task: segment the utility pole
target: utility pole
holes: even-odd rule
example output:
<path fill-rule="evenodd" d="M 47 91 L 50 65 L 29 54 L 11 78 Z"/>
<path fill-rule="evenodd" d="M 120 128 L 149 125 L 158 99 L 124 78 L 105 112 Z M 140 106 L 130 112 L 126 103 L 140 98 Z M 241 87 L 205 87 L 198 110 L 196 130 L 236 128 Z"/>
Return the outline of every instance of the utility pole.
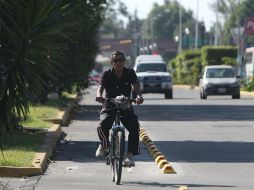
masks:
<path fill-rule="evenodd" d="M 240 22 L 240 17 L 239 14 L 237 20 L 238 34 L 238 38 L 237 36 L 238 40 L 238 67 L 237 72 L 240 77 L 241 74 L 242 58 L 242 50 L 243 46 L 242 48 L 241 37 Z M 240 2 L 240 1 L 241 0 L 238 0 L 238 6 Z M 244 39 L 246 37 L 243 37 L 243 41 Z"/>
<path fill-rule="evenodd" d="M 197 10 L 196 15 L 196 19 L 195 34 L 195 49 L 199 48 L 198 47 L 198 34 L 199 20 L 199 0 L 197 0 L 197 8 L 196 12 Z"/>
<path fill-rule="evenodd" d="M 180 3 L 179 5 L 179 53 L 183 52 L 182 51 L 182 7 Z"/>
<path fill-rule="evenodd" d="M 217 0 L 216 4 L 217 3 L 216 14 L 216 18 L 215 33 L 215 37 L 214 46 L 218 46 L 218 13 L 219 5 L 219 1 Z"/>

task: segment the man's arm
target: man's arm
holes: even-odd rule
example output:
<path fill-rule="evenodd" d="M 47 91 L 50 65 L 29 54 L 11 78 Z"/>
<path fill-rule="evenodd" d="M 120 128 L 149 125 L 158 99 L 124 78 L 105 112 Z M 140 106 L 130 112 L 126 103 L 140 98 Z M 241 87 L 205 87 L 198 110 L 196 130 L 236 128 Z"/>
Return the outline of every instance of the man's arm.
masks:
<path fill-rule="evenodd" d="M 137 83 L 136 83 L 132 85 L 135 92 L 138 96 L 142 96 L 142 95 L 139 84 Z"/>
<path fill-rule="evenodd" d="M 138 104 L 142 104 L 144 100 L 142 96 L 142 91 L 141 93 L 140 87 L 138 83 L 135 83 L 132 85 L 134 90 L 137 95 L 136 102 Z"/>
<path fill-rule="evenodd" d="M 103 85 L 99 85 L 98 90 L 97 88 L 96 101 L 97 101 L 101 103 L 102 103 L 103 99 L 102 94 L 103 96 L 104 89 L 105 89 Z"/>

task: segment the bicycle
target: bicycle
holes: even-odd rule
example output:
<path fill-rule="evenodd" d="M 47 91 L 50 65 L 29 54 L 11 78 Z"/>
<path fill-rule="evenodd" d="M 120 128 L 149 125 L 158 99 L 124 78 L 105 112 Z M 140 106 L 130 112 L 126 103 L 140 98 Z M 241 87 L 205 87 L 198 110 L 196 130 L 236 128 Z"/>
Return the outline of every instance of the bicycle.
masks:
<path fill-rule="evenodd" d="M 121 180 L 122 172 L 122 167 L 126 167 L 127 166 L 123 164 L 124 159 L 125 147 L 125 128 L 124 126 L 120 124 L 120 110 L 121 106 L 129 103 L 135 102 L 135 99 L 129 99 L 126 97 L 122 95 L 123 96 L 117 96 L 116 98 L 106 99 L 104 101 L 108 100 L 116 105 L 116 112 L 115 121 L 111 129 L 111 136 L 109 150 L 107 150 L 105 154 L 106 156 L 106 164 L 111 166 L 112 177 L 112 181 L 119 185 Z"/>

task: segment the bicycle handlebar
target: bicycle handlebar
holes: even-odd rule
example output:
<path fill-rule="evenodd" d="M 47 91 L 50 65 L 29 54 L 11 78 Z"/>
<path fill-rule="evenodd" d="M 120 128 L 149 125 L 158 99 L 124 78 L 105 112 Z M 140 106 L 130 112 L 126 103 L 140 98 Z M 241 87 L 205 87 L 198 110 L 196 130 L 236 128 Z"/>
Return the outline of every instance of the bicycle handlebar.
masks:
<path fill-rule="evenodd" d="M 125 102 L 123 101 L 129 101 L 131 103 L 136 103 L 136 99 L 131 99 L 127 97 L 123 96 L 118 96 L 115 98 L 102 98 L 102 101 L 103 103 L 108 100 L 113 103 L 120 104 Z"/>

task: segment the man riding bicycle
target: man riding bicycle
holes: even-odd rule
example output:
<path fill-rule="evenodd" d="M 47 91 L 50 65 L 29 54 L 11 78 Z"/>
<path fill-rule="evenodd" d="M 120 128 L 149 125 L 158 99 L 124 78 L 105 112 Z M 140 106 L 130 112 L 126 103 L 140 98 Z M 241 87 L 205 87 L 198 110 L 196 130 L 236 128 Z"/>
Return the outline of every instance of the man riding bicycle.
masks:
<path fill-rule="evenodd" d="M 102 108 L 100 114 L 100 121 L 99 125 L 97 129 L 98 135 L 101 142 L 96 152 L 96 157 L 104 156 L 105 152 L 109 147 L 109 131 L 114 123 L 114 119 L 116 114 L 115 105 L 108 101 L 103 102 L 104 98 L 103 99 L 102 95 L 105 89 L 105 98 L 109 99 L 118 96 L 123 95 L 127 97 L 130 97 L 132 87 L 137 95 L 136 102 L 138 105 L 143 103 L 143 98 L 140 89 L 138 79 L 134 70 L 124 67 L 126 60 L 124 53 L 120 51 L 116 51 L 111 54 L 111 60 L 112 68 L 104 72 L 101 77 L 99 86 L 97 92 L 96 101 L 103 103 Z M 136 155 L 140 153 L 139 146 L 139 124 L 138 119 L 134 112 L 133 108 L 132 106 L 124 110 L 121 110 L 121 121 L 125 127 L 129 131 L 128 142 L 128 150 L 124 161 L 126 166 L 135 166 L 133 159 L 133 155 Z"/>

